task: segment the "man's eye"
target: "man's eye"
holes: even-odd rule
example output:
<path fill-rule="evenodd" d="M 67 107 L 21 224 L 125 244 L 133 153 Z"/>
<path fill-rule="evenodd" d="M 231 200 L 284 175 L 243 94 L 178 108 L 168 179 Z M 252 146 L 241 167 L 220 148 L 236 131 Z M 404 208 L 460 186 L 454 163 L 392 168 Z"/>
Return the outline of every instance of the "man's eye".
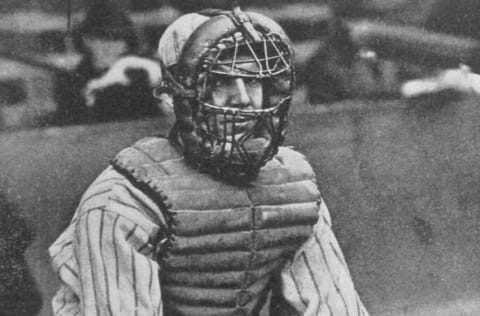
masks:
<path fill-rule="evenodd" d="M 229 83 L 228 78 L 216 78 L 213 82 L 212 86 L 215 88 L 224 87 L 228 85 Z"/>

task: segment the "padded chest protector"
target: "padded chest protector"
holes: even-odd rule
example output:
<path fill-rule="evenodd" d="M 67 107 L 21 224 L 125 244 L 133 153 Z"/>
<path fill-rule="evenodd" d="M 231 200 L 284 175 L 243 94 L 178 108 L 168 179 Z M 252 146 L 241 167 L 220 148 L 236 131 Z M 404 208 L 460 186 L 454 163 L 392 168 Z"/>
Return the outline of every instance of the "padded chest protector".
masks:
<path fill-rule="evenodd" d="M 162 297 L 165 315 L 256 315 L 264 304 L 274 275 L 310 235 L 318 217 L 320 196 L 311 167 L 302 155 L 288 148 L 280 147 L 278 155 L 262 168 L 256 180 L 248 185 L 239 187 L 219 181 L 190 167 L 164 138 L 147 138 L 120 152 L 113 162 L 114 166 L 142 188 L 150 190 L 168 220 L 166 245 L 160 257 Z"/>

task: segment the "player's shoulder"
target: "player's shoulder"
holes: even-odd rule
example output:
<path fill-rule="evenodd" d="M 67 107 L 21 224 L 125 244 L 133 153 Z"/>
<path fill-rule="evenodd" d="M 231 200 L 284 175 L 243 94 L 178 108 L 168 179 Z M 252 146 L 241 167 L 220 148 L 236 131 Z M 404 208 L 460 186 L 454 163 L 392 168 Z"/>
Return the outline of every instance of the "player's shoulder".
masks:
<path fill-rule="evenodd" d="M 103 170 L 97 177 L 90 185 L 84 193 L 80 201 L 77 209 L 78 215 L 87 212 L 97 209 L 103 209 L 107 203 L 111 200 L 115 187 L 122 184 L 128 182 L 125 177 L 118 172 L 112 167 L 110 166 Z"/>
<path fill-rule="evenodd" d="M 118 166 L 151 162 L 151 163 L 160 162 L 167 160 L 179 158 L 181 156 L 175 148 L 170 143 L 167 138 L 158 136 L 159 137 L 147 137 L 137 141 L 130 146 L 125 148 L 118 153 L 113 160 L 113 164 Z"/>
<path fill-rule="evenodd" d="M 310 179 L 308 180 L 315 179 L 315 174 L 313 169 L 303 154 L 290 147 L 280 146 L 277 155 L 264 167 L 262 175 L 268 179 L 270 176 L 274 175 L 273 178 L 277 178 L 281 175 L 283 175 L 285 179 L 281 181 L 289 182 Z"/>
<path fill-rule="evenodd" d="M 79 204 L 76 217 L 80 217 L 90 212 L 107 212 L 115 216 L 119 216 L 142 227 L 149 227 L 154 223 L 158 224 L 163 221 L 163 216 L 160 210 L 153 200 L 137 187 L 123 174 L 117 170 L 114 166 L 109 166 L 94 180 L 83 196 Z"/>
<path fill-rule="evenodd" d="M 294 163 L 292 164 L 300 163 L 304 163 L 309 164 L 309 163 L 305 155 L 291 147 L 292 146 L 280 146 L 277 153 L 276 158 L 280 160 L 285 163 Z"/>

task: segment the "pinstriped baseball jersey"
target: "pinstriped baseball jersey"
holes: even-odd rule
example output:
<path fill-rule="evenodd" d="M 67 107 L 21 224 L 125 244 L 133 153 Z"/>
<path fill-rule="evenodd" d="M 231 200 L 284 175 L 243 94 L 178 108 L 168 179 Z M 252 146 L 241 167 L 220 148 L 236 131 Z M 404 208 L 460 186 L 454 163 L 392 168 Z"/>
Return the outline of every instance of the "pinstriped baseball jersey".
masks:
<path fill-rule="evenodd" d="M 54 315 L 164 315 L 159 272 L 161 268 L 155 257 L 155 247 L 158 243 L 157 236 L 166 223 L 162 213 L 155 203 L 110 166 L 96 179 L 84 195 L 71 223 L 65 231 L 50 248 L 53 266 L 61 280 L 61 286 L 53 300 Z M 275 311 L 276 316 L 295 311 L 302 315 L 368 315 L 354 288 L 348 269 L 335 237 L 331 229 L 330 218 L 326 205 L 322 201 L 319 212 L 320 216 L 311 236 L 298 250 L 292 259 L 285 264 L 278 275 L 281 285 L 280 296 L 292 308 Z"/>

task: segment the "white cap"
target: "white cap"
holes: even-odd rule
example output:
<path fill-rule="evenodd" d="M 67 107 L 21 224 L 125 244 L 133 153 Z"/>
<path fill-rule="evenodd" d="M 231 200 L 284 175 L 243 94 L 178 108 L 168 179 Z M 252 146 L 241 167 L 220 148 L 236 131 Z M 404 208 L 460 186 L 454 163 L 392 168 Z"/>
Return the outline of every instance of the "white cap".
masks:
<path fill-rule="evenodd" d="M 176 64 L 183 47 L 185 43 L 194 31 L 201 25 L 209 19 L 209 17 L 196 13 L 190 13 L 180 17 L 171 24 L 167 28 L 160 39 L 157 52 L 159 57 L 163 62 L 165 66 L 169 67 Z"/>

